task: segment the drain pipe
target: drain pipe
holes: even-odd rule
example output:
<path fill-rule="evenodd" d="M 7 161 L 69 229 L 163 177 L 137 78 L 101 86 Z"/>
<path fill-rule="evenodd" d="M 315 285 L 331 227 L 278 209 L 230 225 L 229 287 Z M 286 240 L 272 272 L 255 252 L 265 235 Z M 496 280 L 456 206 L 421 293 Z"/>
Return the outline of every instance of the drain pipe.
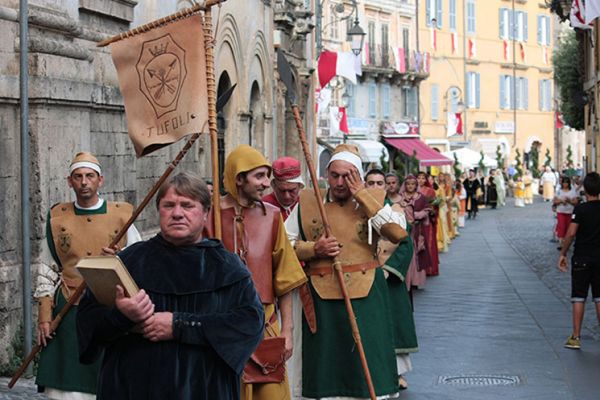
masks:
<path fill-rule="evenodd" d="M 24 354 L 29 354 L 32 347 L 32 314 L 31 287 L 31 265 L 30 254 L 31 250 L 30 237 L 30 210 L 29 191 L 30 179 L 29 142 L 29 106 L 28 89 L 29 85 L 28 74 L 28 43 L 29 39 L 28 16 L 28 0 L 20 0 L 19 17 L 19 32 L 20 70 L 19 77 L 20 99 L 20 126 L 21 148 L 21 214 L 22 236 L 22 271 L 23 311 Z M 32 365 L 30 364 L 27 371 L 28 375 L 32 373 Z"/>

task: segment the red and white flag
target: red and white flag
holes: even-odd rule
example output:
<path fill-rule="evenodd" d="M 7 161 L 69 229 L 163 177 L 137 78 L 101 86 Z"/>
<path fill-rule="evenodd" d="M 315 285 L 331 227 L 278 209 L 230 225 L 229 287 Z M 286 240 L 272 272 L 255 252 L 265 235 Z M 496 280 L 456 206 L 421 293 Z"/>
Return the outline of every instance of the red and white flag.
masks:
<path fill-rule="evenodd" d="M 330 107 L 330 133 L 337 133 L 341 131 L 346 135 L 349 134 L 349 131 L 347 119 L 346 108 L 344 107 Z"/>
<path fill-rule="evenodd" d="M 462 114 L 458 113 L 448 112 L 447 115 L 448 120 L 447 131 L 447 136 L 449 137 L 457 135 L 463 135 L 463 131 Z"/>
<path fill-rule="evenodd" d="M 323 51 L 320 56 L 318 62 L 318 74 L 321 87 L 325 87 L 331 80 L 334 76 L 341 76 L 349 80 L 355 85 L 357 82 L 356 76 L 359 71 L 356 70 L 356 56 L 351 52 L 341 52 Z"/>
<path fill-rule="evenodd" d="M 456 32 L 451 32 L 451 46 L 452 54 L 456 54 L 458 51 L 458 34 L 457 36 Z"/>
<path fill-rule="evenodd" d="M 362 60 L 362 64 L 365 65 L 370 65 L 371 63 L 370 61 L 369 44 L 367 41 L 365 41 L 363 47 L 364 47 L 362 53 L 361 52 Z"/>
<path fill-rule="evenodd" d="M 525 62 L 525 47 L 523 43 L 524 42 L 520 42 L 519 44 L 521 60 L 524 62 Z"/>
<path fill-rule="evenodd" d="M 315 92 L 316 99 L 315 100 L 315 110 L 317 114 L 325 113 L 331 101 L 332 94 L 332 90 L 328 88 L 317 88 Z"/>
<path fill-rule="evenodd" d="M 434 51 L 437 50 L 437 32 L 435 28 L 431 26 L 430 31 L 430 35 L 431 47 Z"/>
<path fill-rule="evenodd" d="M 600 17 L 600 0 L 586 0 L 585 5 L 585 20 L 586 24 L 591 24 L 596 18 Z"/>
<path fill-rule="evenodd" d="M 508 40 L 503 40 L 503 57 L 505 61 L 510 61 L 510 51 L 509 44 Z"/>
<path fill-rule="evenodd" d="M 582 0 L 573 0 L 570 15 L 570 23 L 573 28 L 586 29 L 592 29 L 591 25 L 586 24 L 586 8 Z"/>
<path fill-rule="evenodd" d="M 476 43 L 474 38 L 470 38 L 468 41 L 468 54 L 469 58 L 473 58 L 477 56 L 477 52 Z"/>
<path fill-rule="evenodd" d="M 396 63 L 396 67 L 397 71 L 401 73 L 405 73 L 406 71 L 406 63 L 405 50 L 402 48 L 394 48 L 394 56 Z"/>

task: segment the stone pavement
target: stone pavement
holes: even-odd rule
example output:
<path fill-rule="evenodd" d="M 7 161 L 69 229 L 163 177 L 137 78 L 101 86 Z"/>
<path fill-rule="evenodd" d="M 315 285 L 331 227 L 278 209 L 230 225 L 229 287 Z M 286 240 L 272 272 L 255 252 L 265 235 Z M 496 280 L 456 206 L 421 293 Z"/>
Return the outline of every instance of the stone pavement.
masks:
<path fill-rule="evenodd" d="M 470 221 L 450 247 L 450 251 L 441 257 L 440 276 L 428 280 L 426 288 L 414 294 L 415 314 L 420 351 L 412 357 L 414 370 L 408 374 L 409 388 L 399 397 L 405 399 L 481 400 L 496 399 L 590 400 L 600 398 L 600 344 L 595 314 L 588 315 L 586 328 L 582 335 L 582 351 L 563 349 L 564 342 L 571 331 L 570 305 L 568 301 L 569 275 L 555 272 L 558 253 L 555 243 L 549 242 L 553 222 L 550 206 L 539 201 L 524 209 L 512 207 L 513 201 L 509 198 L 509 206 L 499 210 L 483 210 L 475 221 Z"/>
<path fill-rule="evenodd" d="M 12 390 L 7 387 L 10 378 L 4 378 L 0 378 L 0 400 L 42 400 L 48 398 L 42 394 L 37 393 L 37 389 L 34 378 L 21 378 L 13 388 Z"/>

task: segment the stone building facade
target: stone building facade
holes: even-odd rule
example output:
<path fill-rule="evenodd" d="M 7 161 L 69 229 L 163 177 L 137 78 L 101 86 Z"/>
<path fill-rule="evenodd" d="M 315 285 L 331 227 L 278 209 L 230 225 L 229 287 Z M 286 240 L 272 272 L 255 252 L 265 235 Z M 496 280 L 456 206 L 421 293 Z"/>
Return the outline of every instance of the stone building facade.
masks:
<path fill-rule="evenodd" d="M 29 45 L 29 125 L 31 172 L 30 199 L 31 208 L 32 272 L 31 280 L 34 287 L 37 266 L 50 260 L 45 244 L 45 224 L 48 210 L 54 203 L 74 199 L 66 181 L 68 165 L 76 151 L 86 150 L 95 153 L 104 167 L 105 182 L 101 195 L 108 200 L 123 200 L 138 205 L 184 143 L 177 143 L 137 160 L 127 133 L 125 114 L 116 74 L 108 49 L 95 47 L 97 41 L 190 5 L 191 1 L 75 0 L 30 0 L 29 5 L 30 40 Z M 284 154 L 300 156 L 298 142 L 293 135 L 282 134 L 290 128 L 290 117 L 286 110 L 282 87 L 277 83 L 275 45 L 282 47 L 292 58 L 300 98 L 307 100 L 305 49 L 305 31 L 297 29 L 297 20 L 309 17 L 303 10 L 305 6 L 294 1 L 249 0 L 243 1 L 231 0 L 213 10 L 213 23 L 217 39 L 215 49 L 216 75 L 219 94 L 236 83 L 235 93 L 219 117 L 220 155 L 222 164 L 227 153 L 239 144 L 251 144 L 272 159 Z M 19 345 L 22 325 L 22 284 L 20 203 L 19 66 L 18 0 L 0 0 L 0 29 L 3 39 L 0 43 L 0 190 L 0 223 L 4 226 L 0 238 L 0 365 L 6 365 Z M 207 136 L 200 138 L 178 168 L 210 176 L 210 143 Z M 154 207 L 148 206 L 136 221 L 136 226 L 147 237 L 157 230 L 157 215 Z"/>

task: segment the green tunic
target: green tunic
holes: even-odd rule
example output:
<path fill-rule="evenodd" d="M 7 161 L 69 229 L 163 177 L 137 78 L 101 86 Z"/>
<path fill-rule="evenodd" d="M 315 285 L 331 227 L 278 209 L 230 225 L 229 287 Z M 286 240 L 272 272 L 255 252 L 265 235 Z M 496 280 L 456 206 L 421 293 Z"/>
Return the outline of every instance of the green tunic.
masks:
<path fill-rule="evenodd" d="M 37 373 L 36 384 L 42 387 L 49 387 L 68 392 L 81 392 L 95 394 L 98 375 L 100 368 L 101 358 L 91 365 L 84 365 L 79 363 L 78 355 L 76 320 L 77 306 L 73 306 L 71 310 L 67 313 L 56 331 L 55 336 L 41 352 Z M 53 312 L 54 318 L 66 303 L 61 290 L 56 290 L 56 305 Z"/>
<path fill-rule="evenodd" d="M 316 398 L 334 396 L 343 396 L 369 398 L 369 394 L 359 356 L 352 334 L 345 305 L 343 300 L 321 300 L 311 285 L 311 289 L 315 305 L 318 331 L 315 335 L 311 334 L 304 318 L 302 332 L 303 336 L 302 369 L 303 397 Z M 374 386 L 377 396 L 398 392 L 392 327 L 389 323 L 390 318 L 388 289 L 382 269 L 377 268 L 375 280 L 367 297 L 352 300 L 353 307 Z"/>
<path fill-rule="evenodd" d="M 413 244 L 410 235 L 402 241 L 386 262 L 383 268 L 390 272 L 387 282 L 389 290 L 390 305 L 394 335 L 394 346 L 397 354 L 404 354 L 418 351 L 418 345 L 412 307 L 404 279 L 408 270 L 413 254 Z M 407 227 L 407 232 L 411 229 Z"/>

